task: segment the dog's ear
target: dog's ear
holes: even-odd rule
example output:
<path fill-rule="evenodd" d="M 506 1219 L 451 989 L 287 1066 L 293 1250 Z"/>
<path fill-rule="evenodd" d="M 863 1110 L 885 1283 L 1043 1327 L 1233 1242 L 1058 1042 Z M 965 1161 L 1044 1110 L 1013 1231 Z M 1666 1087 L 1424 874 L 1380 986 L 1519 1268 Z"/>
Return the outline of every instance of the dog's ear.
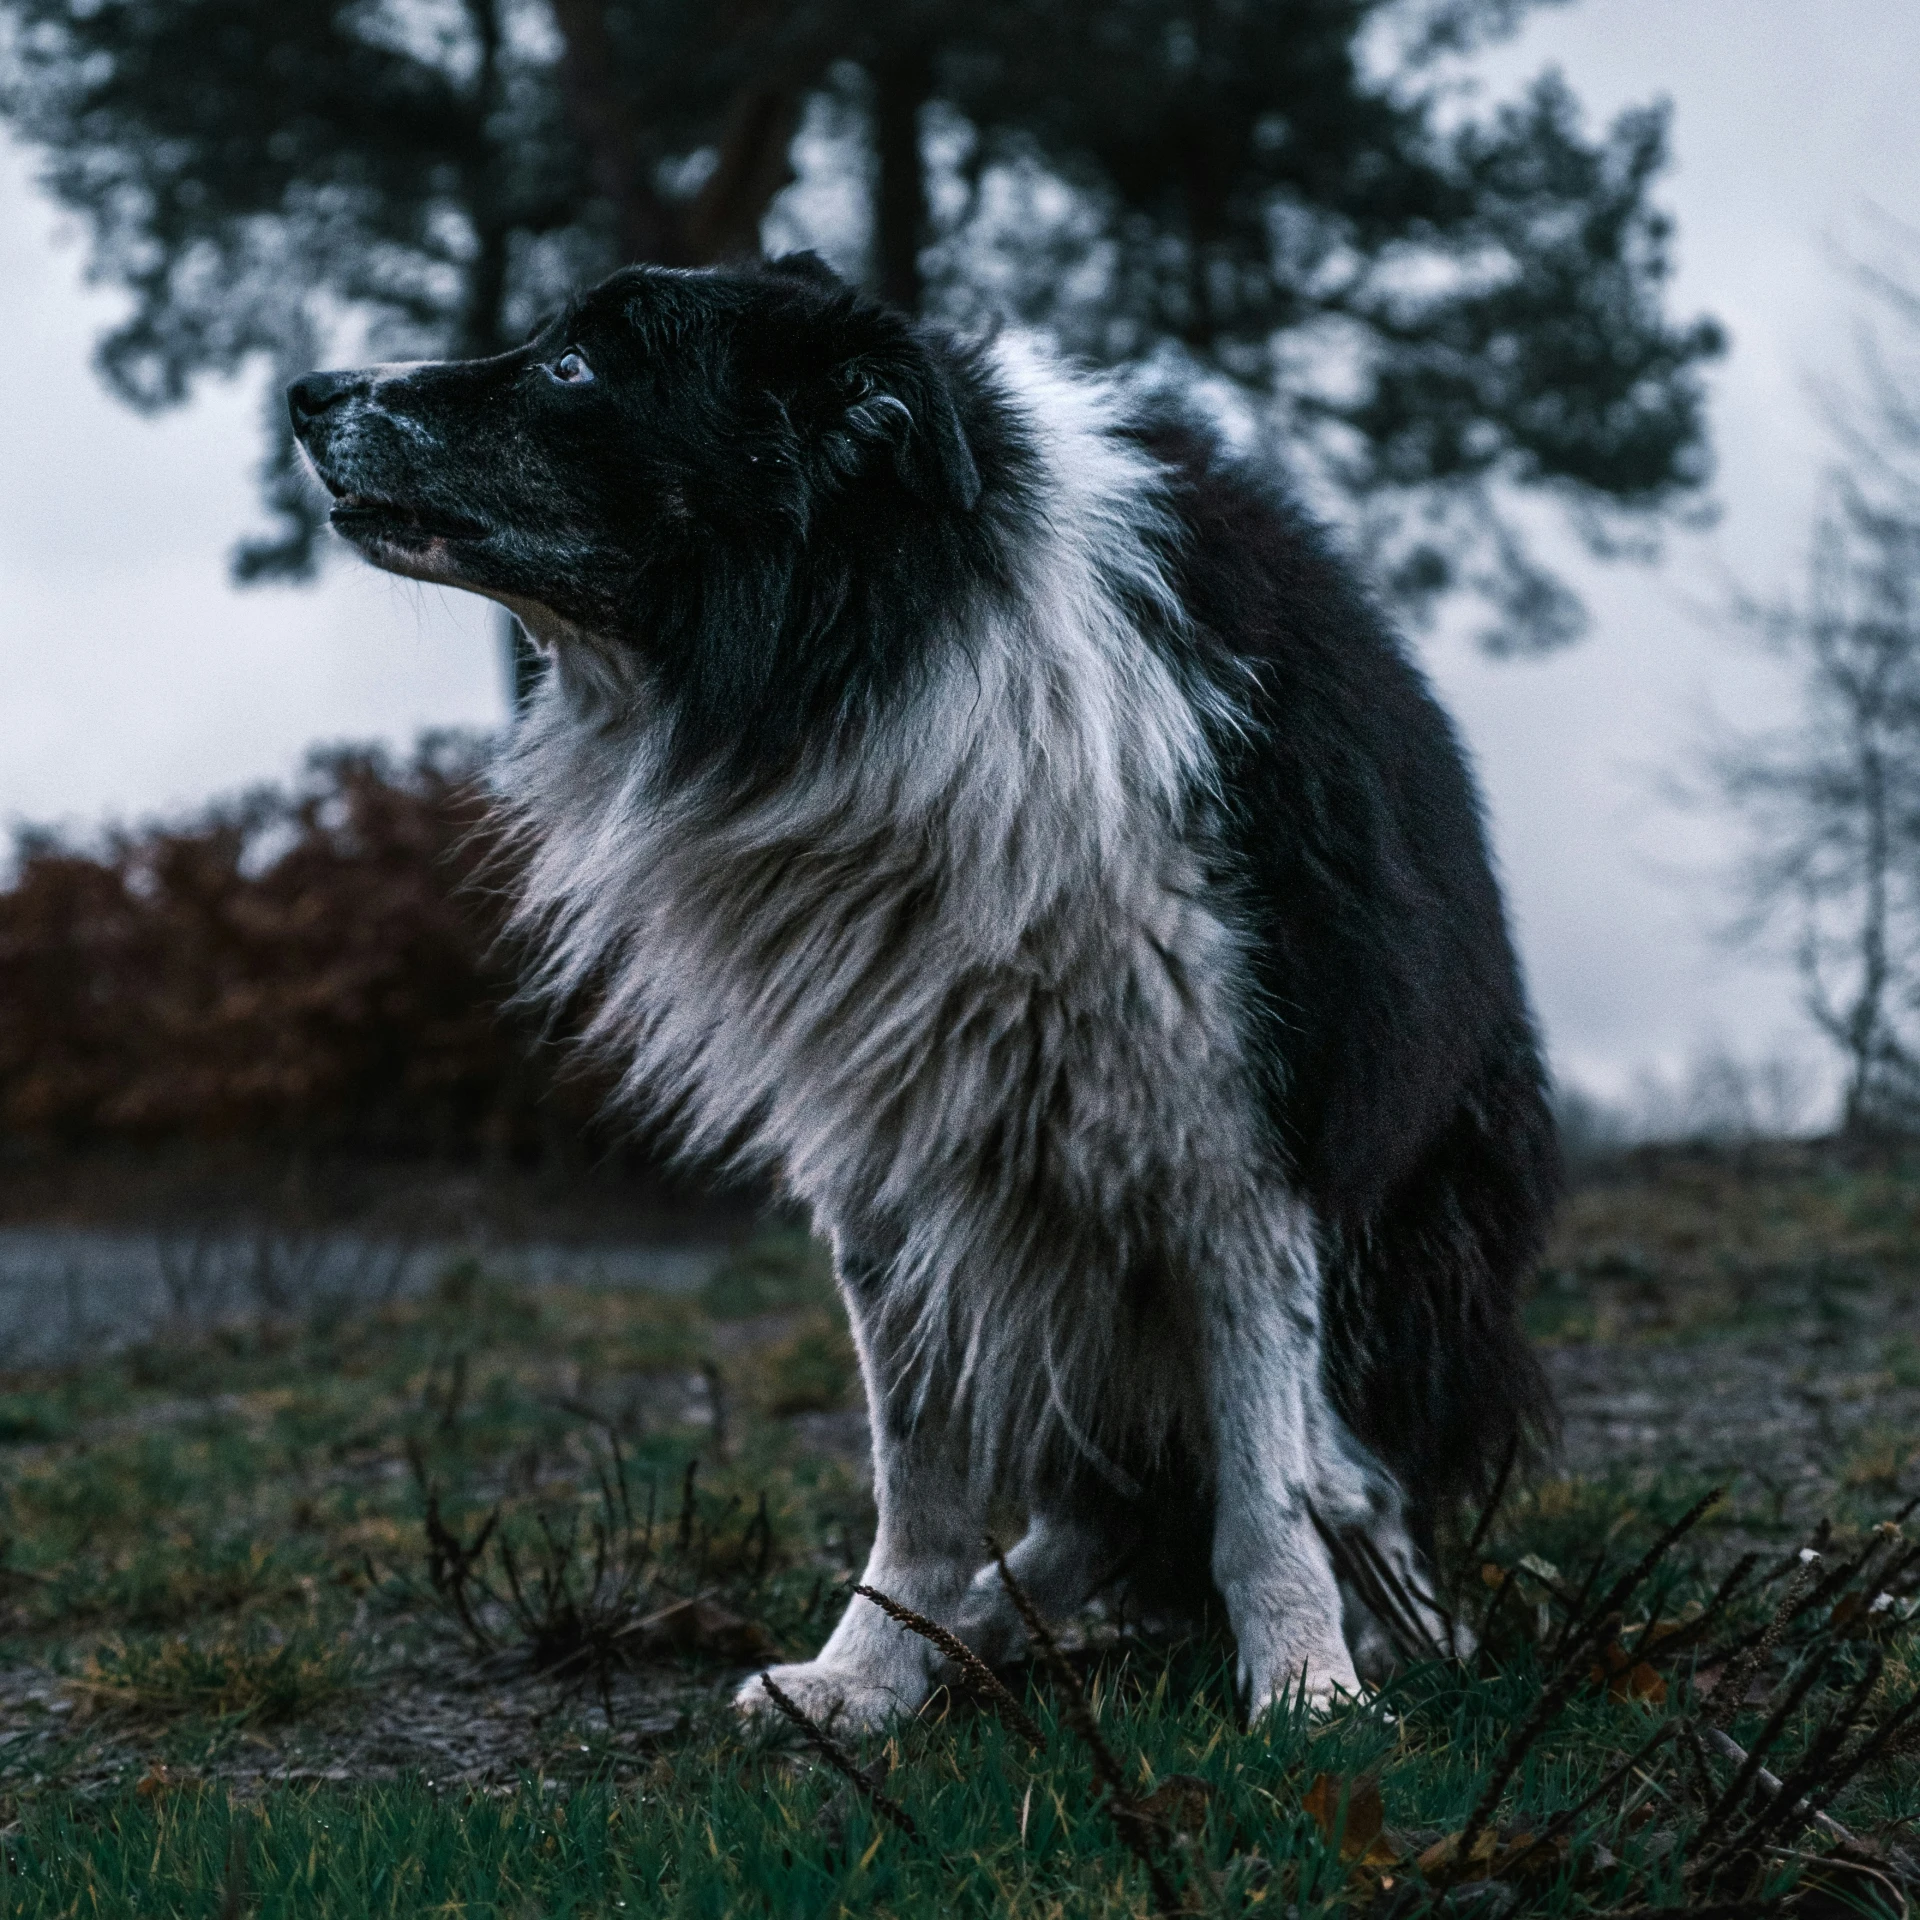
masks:
<path fill-rule="evenodd" d="M 831 266 L 814 250 L 808 249 L 783 254 L 765 263 L 765 272 L 806 281 L 828 290 L 845 292 L 846 284 Z"/>
<path fill-rule="evenodd" d="M 835 380 L 844 402 L 840 433 L 831 437 L 847 443 L 857 462 L 875 447 L 886 445 L 904 482 L 925 500 L 971 511 L 980 499 L 983 484 L 947 379 L 917 345 L 906 345 L 856 356 L 839 369 Z"/>

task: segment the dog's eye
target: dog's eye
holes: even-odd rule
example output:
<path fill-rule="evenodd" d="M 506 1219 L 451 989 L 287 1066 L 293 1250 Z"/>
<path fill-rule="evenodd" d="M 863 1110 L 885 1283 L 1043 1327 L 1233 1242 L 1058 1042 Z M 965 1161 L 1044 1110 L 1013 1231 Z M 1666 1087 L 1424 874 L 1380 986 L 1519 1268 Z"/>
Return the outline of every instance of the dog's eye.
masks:
<path fill-rule="evenodd" d="M 582 353 L 576 349 L 569 349 L 553 363 L 549 370 L 554 380 L 567 384 L 579 384 L 591 382 L 594 377 L 592 369 Z"/>

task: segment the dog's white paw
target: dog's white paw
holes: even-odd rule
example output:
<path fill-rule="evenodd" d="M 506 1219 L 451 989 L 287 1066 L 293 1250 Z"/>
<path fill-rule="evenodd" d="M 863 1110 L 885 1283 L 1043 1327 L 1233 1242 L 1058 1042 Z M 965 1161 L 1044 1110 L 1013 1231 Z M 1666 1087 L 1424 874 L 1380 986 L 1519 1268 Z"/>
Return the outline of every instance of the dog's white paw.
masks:
<path fill-rule="evenodd" d="M 1243 1656 L 1238 1670 L 1242 1696 L 1247 1701 L 1249 1725 L 1257 1724 L 1265 1714 L 1278 1710 L 1290 1715 L 1304 1708 L 1308 1715 L 1318 1717 L 1362 1699 L 1366 1691 L 1344 1646 L 1297 1655 L 1280 1652 L 1252 1662 Z"/>
<path fill-rule="evenodd" d="M 1366 1697 L 1366 1689 L 1350 1669 L 1345 1676 L 1330 1670 L 1315 1671 L 1309 1668 L 1264 1693 L 1252 1693 L 1247 1724 L 1254 1728 L 1267 1713 L 1279 1712 L 1289 1717 L 1303 1710 L 1310 1719 L 1320 1719 L 1358 1703 Z"/>
<path fill-rule="evenodd" d="M 835 1733 L 856 1733 L 881 1729 L 912 1712 L 917 1702 L 908 1698 L 902 1691 L 850 1667 L 816 1661 L 781 1665 L 747 1679 L 735 1694 L 734 1709 L 751 1720 L 770 1721 L 784 1718 L 762 1682 L 768 1678 L 816 1724 Z"/>

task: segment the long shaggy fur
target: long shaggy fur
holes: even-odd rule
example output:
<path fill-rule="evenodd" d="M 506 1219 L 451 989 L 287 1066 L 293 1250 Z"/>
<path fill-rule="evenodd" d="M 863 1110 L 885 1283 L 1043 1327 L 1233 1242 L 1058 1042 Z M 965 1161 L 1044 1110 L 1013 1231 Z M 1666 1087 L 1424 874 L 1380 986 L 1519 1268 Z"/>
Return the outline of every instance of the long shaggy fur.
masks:
<path fill-rule="evenodd" d="M 1517 1287 L 1537 1251 L 1555 1174 L 1541 1070 L 1462 753 L 1414 666 L 1314 528 L 1190 431 L 1131 419 L 1113 388 L 1015 337 L 965 350 L 866 306 L 807 263 L 750 275 L 624 275 L 521 355 L 467 369 L 382 370 L 294 397 L 304 440 L 372 558 L 504 599 L 552 649 L 553 668 L 502 769 L 525 860 L 519 922 L 545 956 L 540 991 L 592 997 L 594 1041 L 619 1060 L 631 1098 L 674 1117 L 690 1150 L 770 1164 L 834 1240 L 872 1397 L 883 1529 L 870 1581 L 994 1637 L 961 1535 L 990 1495 L 1014 1495 L 1033 1513 L 1027 1571 L 1063 1605 L 1127 1567 L 1180 1516 L 1231 1610 L 1256 1699 L 1295 1669 L 1337 1686 L 1351 1670 L 1324 1622 L 1332 1582 L 1304 1516 L 1379 1530 L 1393 1551 L 1549 1416 L 1544 1386 L 1517 1328 Z M 921 1684 L 853 1613 L 809 1674 L 859 1718 Z M 612 414 L 549 398 L 536 376 L 573 383 L 559 340 L 580 343 Z M 475 420 L 490 397 L 520 435 L 507 468 Z"/>

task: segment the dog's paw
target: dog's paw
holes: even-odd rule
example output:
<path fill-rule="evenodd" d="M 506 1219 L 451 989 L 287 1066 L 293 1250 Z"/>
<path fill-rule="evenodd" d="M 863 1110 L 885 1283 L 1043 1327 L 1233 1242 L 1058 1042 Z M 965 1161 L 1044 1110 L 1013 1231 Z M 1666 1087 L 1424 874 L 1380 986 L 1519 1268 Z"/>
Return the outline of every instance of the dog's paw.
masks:
<path fill-rule="evenodd" d="M 1266 1714 L 1277 1711 L 1289 1715 L 1304 1711 L 1310 1717 L 1321 1717 L 1365 1698 L 1366 1690 L 1345 1647 L 1289 1660 L 1286 1656 L 1255 1663 L 1242 1660 L 1239 1675 L 1243 1698 L 1247 1699 L 1249 1724 L 1257 1724 Z"/>
<path fill-rule="evenodd" d="M 784 1717 L 763 1683 L 769 1680 L 815 1724 L 832 1732 L 851 1733 L 879 1730 L 912 1712 L 917 1703 L 898 1690 L 851 1668 L 815 1661 L 777 1666 L 744 1682 L 734 1697 L 735 1710 L 748 1719 L 769 1723 Z"/>

